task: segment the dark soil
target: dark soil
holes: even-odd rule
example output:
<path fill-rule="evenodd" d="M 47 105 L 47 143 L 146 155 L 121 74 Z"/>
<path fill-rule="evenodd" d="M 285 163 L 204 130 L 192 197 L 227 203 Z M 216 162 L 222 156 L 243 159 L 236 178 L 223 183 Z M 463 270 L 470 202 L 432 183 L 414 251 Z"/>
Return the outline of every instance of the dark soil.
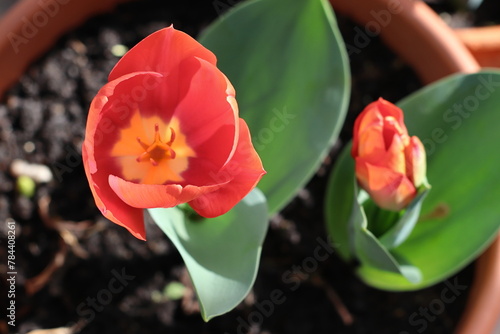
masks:
<path fill-rule="evenodd" d="M 324 226 L 323 199 L 327 177 L 341 145 L 349 139 L 354 117 L 368 103 L 381 96 L 395 102 L 420 87 L 419 81 L 407 66 L 383 46 L 379 38 L 372 38 L 368 46 L 351 55 L 353 89 L 349 115 L 341 137 L 317 174 L 280 215 L 272 220 L 263 249 L 261 265 L 253 291 L 234 311 L 205 323 L 201 319 L 196 301 L 190 289 L 181 300 L 165 300 L 160 293 L 168 283 L 178 281 L 191 287 L 182 260 L 170 242 L 154 224 L 148 224 L 148 242 L 139 241 L 122 228 L 104 219 L 95 207 L 82 166 L 81 150 L 88 107 L 97 90 L 106 82 L 107 75 L 118 59 L 111 52 L 112 45 L 121 44 L 131 47 L 148 34 L 173 23 L 175 27 L 194 36 L 236 1 L 164 1 L 147 0 L 121 6 L 113 14 L 97 17 L 62 38 L 54 48 L 32 66 L 6 95 L 0 107 L 0 191 L 1 279 L 2 291 L 6 288 L 7 221 L 16 221 L 16 325 L 10 332 L 25 333 L 35 329 L 70 327 L 83 334 L 98 333 L 274 333 L 298 334 L 315 333 L 451 333 L 461 314 L 472 280 L 473 268 L 469 267 L 444 283 L 416 292 L 393 293 L 376 290 L 365 285 L 354 275 L 352 267 L 339 259 L 335 253 L 321 262 L 312 274 L 289 275 L 290 271 L 309 265 L 313 251 L 327 239 Z M 16 158 L 49 166 L 54 174 L 52 183 L 38 185 L 34 196 L 29 198 L 16 191 L 16 179 L 8 172 L 11 161 Z M 340 26 L 347 44 L 355 38 L 355 24 L 340 16 Z M 443 303 L 442 294 L 452 284 L 468 287 L 457 291 L 455 300 Z M 109 284 L 116 275 L 126 275 L 118 292 L 108 295 Z M 276 297 L 276 289 L 281 290 L 280 303 L 271 307 L 268 300 Z M 338 303 L 342 303 L 353 318 L 352 324 L 345 325 L 346 313 Z M 1 319 L 0 332 L 7 332 L 7 323 Z M 1 308 L 6 309 L 7 301 L 2 292 Z"/>

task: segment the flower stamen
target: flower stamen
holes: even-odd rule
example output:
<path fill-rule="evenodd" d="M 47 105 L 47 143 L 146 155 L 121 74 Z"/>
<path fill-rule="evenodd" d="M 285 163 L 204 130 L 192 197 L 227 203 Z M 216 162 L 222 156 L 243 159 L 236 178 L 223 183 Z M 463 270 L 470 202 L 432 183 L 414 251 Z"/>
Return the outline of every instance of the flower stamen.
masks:
<path fill-rule="evenodd" d="M 175 151 L 171 147 L 175 139 L 175 133 L 174 129 L 170 127 L 170 132 L 171 132 L 169 141 L 165 143 L 161 140 L 159 129 L 159 126 L 156 122 L 155 127 L 155 134 L 154 138 L 153 143 L 149 145 L 141 141 L 140 137 L 136 137 L 138 142 L 144 150 L 142 154 L 137 157 L 136 162 L 143 162 L 148 161 L 154 166 L 158 166 L 159 162 L 165 159 L 175 159 L 176 155 Z"/>

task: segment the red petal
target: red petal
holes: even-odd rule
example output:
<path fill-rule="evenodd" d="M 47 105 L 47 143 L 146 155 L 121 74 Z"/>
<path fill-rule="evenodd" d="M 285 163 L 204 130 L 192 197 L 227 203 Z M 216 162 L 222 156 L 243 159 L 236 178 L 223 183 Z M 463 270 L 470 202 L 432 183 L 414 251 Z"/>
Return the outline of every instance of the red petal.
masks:
<path fill-rule="evenodd" d="M 213 65 L 199 58 L 192 58 L 183 62 L 179 70 L 183 75 L 180 79 L 179 85 L 186 87 L 186 91 L 183 95 L 183 99 L 177 104 L 173 116 L 178 117 L 182 125 L 182 130 L 189 139 L 190 145 L 194 147 L 206 141 L 209 137 L 213 135 L 214 129 L 227 125 L 234 127 L 236 126 L 239 118 L 237 105 L 234 100 L 234 88 L 222 72 Z M 229 146 L 230 150 L 236 145 L 237 137 L 236 133 L 229 141 Z M 227 151 L 225 159 L 227 158 Z"/>
<path fill-rule="evenodd" d="M 108 83 L 99 90 L 90 107 L 86 127 L 86 136 L 85 141 L 92 147 L 102 144 L 110 140 L 109 136 L 116 134 L 116 129 L 120 128 L 127 125 L 134 109 L 139 106 L 143 109 L 150 110 L 150 105 L 141 106 L 147 101 L 153 99 L 147 94 L 152 94 L 152 89 L 146 89 L 153 81 L 155 87 L 159 87 L 165 80 L 159 73 L 149 72 L 136 72 L 124 76 Z M 141 91 L 141 99 L 134 99 L 131 95 L 131 90 L 137 92 L 139 87 Z M 106 141 L 102 140 L 106 137 Z"/>
<path fill-rule="evenodd" d="M 82 151 L 82 156 L 86 174 L 96 205 L 105 217 L 117 224 L 125 228 L 133 235 L 137 238 L 142 240 L 146 240 L 146 236 L 143 217 L 143 210 L 134 208 L 124 203 L 111 189 L 104 180 L 108 177 L 106 173 L 95 168 L 95 166 L 90 166 L 89 161 L 93 160 L 91 152 L 94 150 L 88 150 L 88 146 L 83 146 Z"/>
<path fill-rule="evenodd" d="M 85 139 L 82 152 L 84 166 L 87 178 L 97 206 L 105 217 L 117 224 L 126 228 L 136 237 L 143 240 L 146 238 L 142 210 L 133 208 L 126 204 L 113 192 L 108 183 L 108 176 L 116 171 L 115 167 L 109 160 L 107 156 L 110 139 L 116 131 L 126 120 L 123 113 L 116 113 L 114 101 L 122 94 L 114 94 L 122 90 L 121 86 L 136 82 L 144 77 L 162 77 L 158 74 L 150 73 L 132 73 L 105 85 L 98 93 L 92 102 L 89 111 L 87 122 Z"/>
<path fill-rule="evenodd" d="M 378 206 L 387 210 L 398 211 L 406 207 L 416 195 L 416 190 L 412 183 L 404 174 L 398 173 L 383 167 L 374 166 L 360 158 L 356 159 L 356 174 L 362 188 L 367 191 Z"/>
<path fill-rule="evenodd" d="M 133 207 L 140 208 L 156 208 L 160 207 L 167 208 L 173 207 L 180 204 L 188 202 L 206 193 L 214 191 L 220 188 L 224 184 L 200 187 L 189 185 L 183 187 L 179 185 L 156 185 L 138 184 L 124 180 L 114 175 L 110 175 L 108 180 L 110 186 L 122 201 Z"/>
<path fill-rule="evenodd" d="M 239 122 L 240 131 L 239 140 L 236 150 L 231 160 L 217 174 L 213 176 L 215 182 L 220 183 L 226 183 L 219 190 L 205 194 L 190 202 L 191 207 L 200 215 L 209 218 L 218 216 L 227 212 L 250 192 L 254 188 L 265 173 L 260 159 L 252 144 L 249 130 L 247 125 L 244 120 L 240 119 Z"/>
<path fill-rule="evenodd" d="M 234 88 L 223 74 L 213 65 L 201 59 L 192 58 L 182 62 L 181 69 L 182 73 L 193 73 L 185 76 L 189 79 L 180 78 L 180 85 L 188 87 L 183 98 L 176 107 L 173 115 L 180 120 L 181 129 L 188 139 L 188 144 L 196 153 L 196 158 L 190 159 L 190 168 L 183 177 L 192 180 L 191 184 L 204 185 L 212 182 L 207 179 L 207 169 L 216 173 L 231 157 L 237 145 L 238 131 L 238 109 L 234 95 Z"/>
<path fill-rule="evenodd" d="M 170 27 L 160 30 L 148 36 L 127 52 L 112 70 L 108 78 L 109 82 L 119 77 L 133 72 L 152 71 L 167 75 L 181 63 L 185 59 L 191 57 L 198 57 L 205 60 L 214 65 L 216 64 L 216 56 L 194 39 L 183 32 L 177 30 L 170 26 Z"/>

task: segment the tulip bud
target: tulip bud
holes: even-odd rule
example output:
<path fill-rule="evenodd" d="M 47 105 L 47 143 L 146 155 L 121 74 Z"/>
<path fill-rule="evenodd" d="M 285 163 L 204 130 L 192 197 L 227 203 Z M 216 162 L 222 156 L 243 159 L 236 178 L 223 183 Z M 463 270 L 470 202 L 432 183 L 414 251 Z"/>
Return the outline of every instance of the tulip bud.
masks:
<path fill-rule="evenodd" d="M 381 98 L 379 100 L 368 105 L 355 121 L 353 140 L 352 155 L 355 160 L 356 176 L 360 185 L 371 197 L 378 206 L 386 210 L 399 211 L 405 208 L 416 196 L 420 187 L 427 184 L 426 173 L 426 158 L 424 146 L 416 136 L 409 137 L 404 121 L 402 109 Z"/>

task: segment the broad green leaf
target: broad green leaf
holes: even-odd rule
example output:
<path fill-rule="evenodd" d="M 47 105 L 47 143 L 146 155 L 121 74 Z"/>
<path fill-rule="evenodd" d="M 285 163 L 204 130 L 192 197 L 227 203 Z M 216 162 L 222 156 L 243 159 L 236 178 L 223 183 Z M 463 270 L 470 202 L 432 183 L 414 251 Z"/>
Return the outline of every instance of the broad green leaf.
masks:
<path fill-rule="evenodd" d="M 241 117 L 246 120 L 251 130 L 253 143 L 261 158 L 267 173 L 259 184 L 268 199 L 271 214 L 276 212 L 289 202 L 316 171 L 338 134 L 345 117 L 350 93 L 350 79 L 346 52 L 330 4 L 325 0 L 250 0 L 231 10 L 208 28 L 199 41 L 216 54 L 220 68 L 235 86 Z"/>
<path fill-rule="evenodd" d="M 161 208 L 148 210 L 155 222 L 171 240 L 181 255 L 189 272 L 199 300 L 202 316 L 205 321 L 229 311 L 239 304 L 249 292 L 254 282 L 258 268 L 261 249 L 268 226 L 268 216 L 265 196 L 257 189 L 255 189 L 226 214 L 215 218 L 198 221 L 191 221 L 185 218 L 184 212 L 177 207 L 165 209 Z"/>
<path fill-rule="evenodd" d="M 405 119 L 410 135 L 417 135 L 423 142 L 427 152 L 427 177 L 432 188 L 422 205 L 420 220 L 405 242 L 390 251 L 398 259 L 404 259 L 421 270 L 423 280 L 417 284 L 410 283 L 400 275 L 376 269 L 371 266 L 361 266 L 357 272 L 365 282 L 378 288 L 390 290 L 414 290 L 434 284 L 449 277 L 471 262 L 497 237 L 500 225 L 500 207 L 497 202 L 500 197 L 500 175 L 498 171 L 500 160 L 498 152 L 500 117 L 500 71 L 489 70 L 474 74 L 460 74 L 449 77 L 432 84 L 409 96 L 398 104 L 405 113 Z M 336 224 L 336 218 L 345 219 L 345 203 L 340 202 L 342 192 L 349 193 L 345 183 L 333 181 L 353 175 L 353 163 L 345 152 L 338 161 L 329 186 L 329 200 L 328 221 L 329 231 L 334 240 L 345 240 L 348 231 Z"/>

